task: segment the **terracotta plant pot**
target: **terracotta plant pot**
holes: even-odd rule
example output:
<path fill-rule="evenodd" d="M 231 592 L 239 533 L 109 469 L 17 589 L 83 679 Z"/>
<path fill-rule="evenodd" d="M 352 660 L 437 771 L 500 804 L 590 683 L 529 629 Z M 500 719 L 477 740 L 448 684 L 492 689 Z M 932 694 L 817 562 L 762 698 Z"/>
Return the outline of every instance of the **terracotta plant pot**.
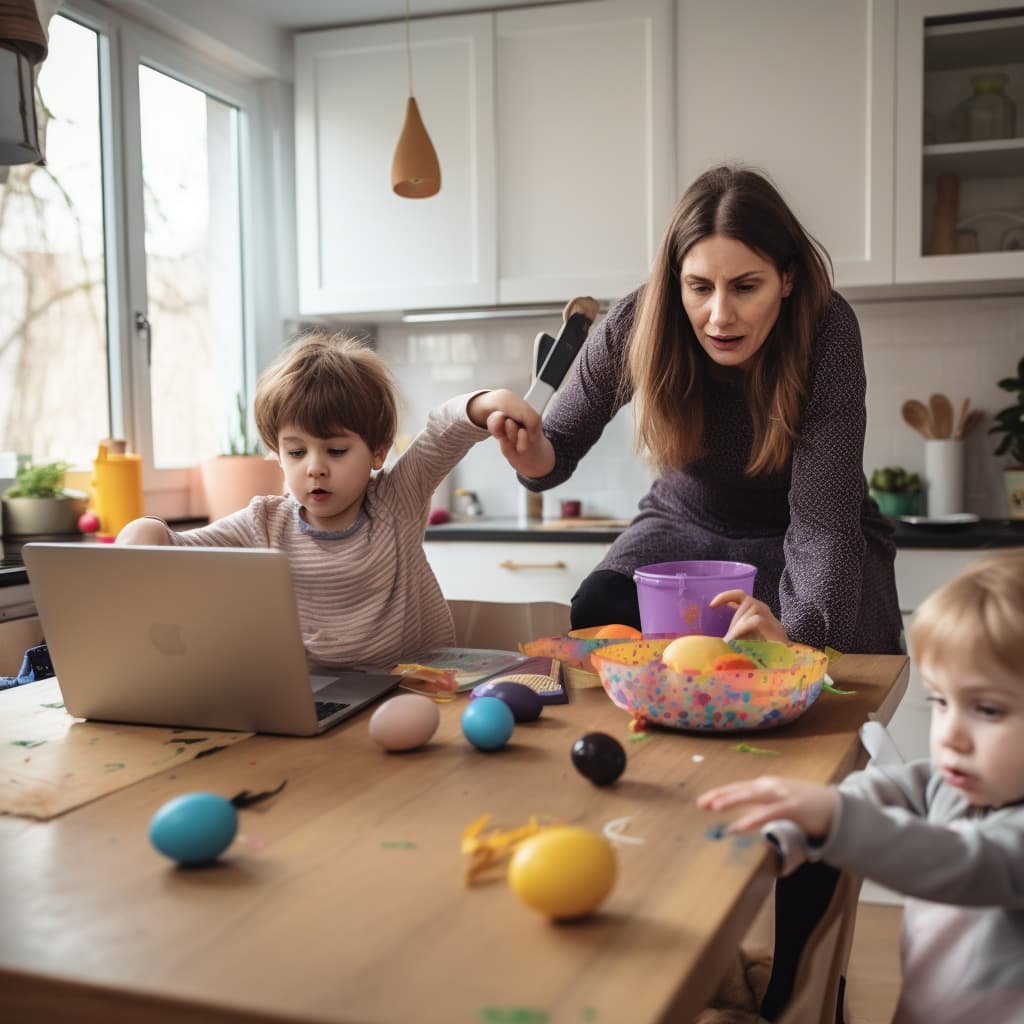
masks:
<path fill-rule="evenodd" d="M 204 461 L 201 465 L 201 474 L 207 502 L 207 510 L 210 521 L 218 519 L 246 507 L 254 496 L 279 495 L 284 492 L 284 477 L 282 469 L 275 459 L 258 456 L 220 456 Z"/>

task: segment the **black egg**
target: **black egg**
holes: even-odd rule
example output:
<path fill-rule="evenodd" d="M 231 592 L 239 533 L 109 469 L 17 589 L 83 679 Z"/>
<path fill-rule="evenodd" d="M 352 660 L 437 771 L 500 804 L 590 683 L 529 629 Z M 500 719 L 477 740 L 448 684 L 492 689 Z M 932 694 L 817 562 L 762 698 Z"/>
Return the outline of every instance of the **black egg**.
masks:
<path fill-rule="evenodd" d="M 574 766 L 583 776 L 598 786 L 609 785 L 619 778 L 626 766 L 626 754 L 621 744 L 611 736 L 600 732 L 593 732 L 582 736 L 573 745 L 571 755 Z"/>
<path fill-rule="evenodd" d="M 517 723 L 534 721 L 539 717 L 543 709 L 543 700 L 537 692 L 527 685 L 510 681 L 496 681 L 486 683 L 474 690 L 474 696 L 488 696 L 498 698 L 508 705 Z"/>

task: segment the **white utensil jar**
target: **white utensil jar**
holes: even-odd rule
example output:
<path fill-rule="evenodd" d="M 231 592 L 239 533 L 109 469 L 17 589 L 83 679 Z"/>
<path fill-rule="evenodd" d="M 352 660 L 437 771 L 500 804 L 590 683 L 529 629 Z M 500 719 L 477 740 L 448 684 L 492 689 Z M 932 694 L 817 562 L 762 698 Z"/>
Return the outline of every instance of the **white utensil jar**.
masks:
<path fill-rule="evenodd" d="M 926 482 L 928 515 L 932 517 L 956 514 L 964 511 L 964 466 L 963 441 L 950 439 L 925 440 L 925 478 Z"/>

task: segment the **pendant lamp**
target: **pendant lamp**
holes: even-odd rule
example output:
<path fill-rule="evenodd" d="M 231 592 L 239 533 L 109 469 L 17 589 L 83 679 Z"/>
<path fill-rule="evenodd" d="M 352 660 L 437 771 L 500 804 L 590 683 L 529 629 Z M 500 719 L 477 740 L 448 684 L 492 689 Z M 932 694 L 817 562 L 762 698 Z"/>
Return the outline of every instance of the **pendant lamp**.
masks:
<path fill-rule="evenodd" d="M 45 59 L 47 52 L 47 40 L 38 16 L 34 0 L 0 0 L 0 166 L 6 167 L 29 163 L 43 163 L 35 99 L 35 66 Z"/>
<path fill-rule="evenodd" d="M 409 92 L 404 123 L 393 157 L 391 173 L 392 189 L 399 196 L 407 198 L 425 198 L 435 195 L 441 188 L 441 172 L 436 152 L 422 120 L 417 103 L 413 95 L 409 15 L 409 0 L 406 1 L 405 28 Z"/>

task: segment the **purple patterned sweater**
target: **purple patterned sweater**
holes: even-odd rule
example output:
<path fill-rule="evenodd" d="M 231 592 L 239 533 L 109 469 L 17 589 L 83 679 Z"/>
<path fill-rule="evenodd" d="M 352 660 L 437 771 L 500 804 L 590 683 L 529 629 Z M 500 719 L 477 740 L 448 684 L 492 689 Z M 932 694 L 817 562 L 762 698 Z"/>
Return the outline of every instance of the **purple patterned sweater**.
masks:
<path fill-rule="evenodd" d="M 758 568 L 754 594 L 772 608 L 794 641 L 857 653 L 899 653 L 902 622 L 895 589 L 892 530 L 868 496 L 862 463 L 866 418 L 866 381 L 858 322 L 851 308 L 838 293 L 833 293 L 813 350 L 808 398 L 790 462 L 782 472 L 750 478 L 744 472 L 753 442 L 752 421 L 739 387 L 709 377 L 705 402 L 704 455 L 684 468 L 663 473 L 639 504 L 639 513 L 596 568 L 631 575 L 636 566 L 674 560 L 721 559 L 749 562 Z M 533 490 L 543 490 L 567 480 L 621 405 L 619 376 L 639 294 L 635 292 L 618 303 L 592 331 L 567 381 L 545 416 L 544 431 L 554 446 L 557 465 L 546 478 L 522 481 Z"/>

